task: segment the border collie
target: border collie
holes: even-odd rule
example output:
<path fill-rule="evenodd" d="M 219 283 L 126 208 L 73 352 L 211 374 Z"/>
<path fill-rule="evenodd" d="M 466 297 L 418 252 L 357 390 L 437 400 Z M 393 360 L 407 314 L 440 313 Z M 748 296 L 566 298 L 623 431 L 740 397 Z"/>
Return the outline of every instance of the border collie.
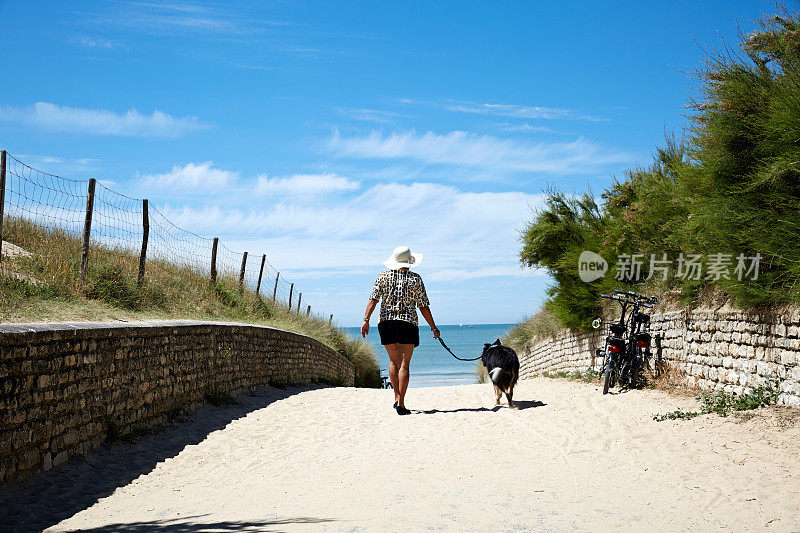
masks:
<path fill-rule="evenodd" d="M 513 399 L 513 389 L 518 379 L 520 365 L 516 352 L 511 348 L 506 346 L 502 346 L 499 338 L 494 344 L 485 344 L 481 360 L 486 369 L 494 387 L 496 395 L 496 405 L 499 405 L 502 394 L 505 393 L 508 401 L 509 407 L 514 408 Z"/>

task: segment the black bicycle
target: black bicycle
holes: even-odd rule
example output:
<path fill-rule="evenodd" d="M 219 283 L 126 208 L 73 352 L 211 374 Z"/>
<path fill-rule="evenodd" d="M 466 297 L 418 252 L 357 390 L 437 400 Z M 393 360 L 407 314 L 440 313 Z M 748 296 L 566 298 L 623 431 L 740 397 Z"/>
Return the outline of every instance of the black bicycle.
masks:
<path fill-rule="evenodd" d="M 659 300 L 654 297 L 647 297 L 631 291 L 615 290 L 613 295 L 600 294 L 601 297 L 619 302 L 621 306 L 621 315 L 618 321 L 609 324 L 608 331 L 603 349 L 597 349 L 596 355 L 605 359 L 599 378 L 604 379 L 603 394 L 607 394 L 609 389 L 619 383 L 622 388 L 637 388 L 645 369 L 649 367 L 651 337 L 648 331 L 650 316 L 639 309 L 652 308 Z M 598 328 L 603 323 L 597 319 L 594 324 Z"/>
<path fill-rule="evenodd" d="M 388 376 L 384 376 L 383 373 L 386 369 L 380 369 L 382 383 L 381 386 L 382 389 L 392 389 L 392 385 L 390 381 Z"/>

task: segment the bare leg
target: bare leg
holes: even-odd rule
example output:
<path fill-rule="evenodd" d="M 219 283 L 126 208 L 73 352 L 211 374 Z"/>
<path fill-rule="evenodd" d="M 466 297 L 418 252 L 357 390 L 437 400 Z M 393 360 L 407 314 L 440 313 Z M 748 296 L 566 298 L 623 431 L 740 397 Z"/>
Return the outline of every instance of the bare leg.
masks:
<path fill-rule="evenodd" d="M 384 346 L 390 359 L 390 363 L 388 371 L 394 394 L 395 402 L 398 402 L 400 398 L 400 382 L 398 374 L 402 360 L 402 353 L 400 349 L 401 344 L 389 344 Z"/>
<path fill-rule="evenodd" d="M 414 344 L 400 344 L 398 345 L 401 355 L 400 369 L 398 373 L 399 383 L 399 394 L 398 405 L 405 408 L 404 401 L 405 395 L 409 384 L 410 376 L 409 367 L 414 348 Z"/>

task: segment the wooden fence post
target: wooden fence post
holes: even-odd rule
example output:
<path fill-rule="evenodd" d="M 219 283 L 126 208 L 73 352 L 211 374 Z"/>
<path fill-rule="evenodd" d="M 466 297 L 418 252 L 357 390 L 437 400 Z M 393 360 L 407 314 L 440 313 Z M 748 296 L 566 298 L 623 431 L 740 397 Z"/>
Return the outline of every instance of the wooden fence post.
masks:
<path fill-rule="evenodd" d="M 291 283 L 290 286 L 289 298 L 288 305 L 290 312 L 292 308 L 292 301 L 293 289 L 294 283 Z"/>
<path fill-rule="evenodd" d="M 260 286 L 262 281 L 263 271 L 266 259 L 266 254 L 263 254 L 262 257 L 259 274 L 257 284 L 256 291 L 256 295 L 260 297 Z"/>
<path fill-rule="evenodd" d="M 216 267 L 217 251 L 219 239 L 216 236 L 213 240 L 212 250 L 211 265 L 211 279 L 212 283 L 215 283 L 217 278 L 217 269 Z"/>
<path fill-rule="evenodd" d="M 274 302 L 276 299 L 278 285 L 279 275 L 280 277 L 280 272 L 277 272 L 274 287 L 272 301 Z"/>
<path fill-rule="evenodd" d="M 302 299 L 302 292 L 299 293 L 299 294 L 297 306 L 297 311 L 296 311 L 299 316 L 300 313 L 300 307 Z"/>
<path fill-rule="evenodd" d="M 243 293 L 244 287 L 244 281 L 246 265 L 248 254 L 249 253 L 245 251 L 243 254 L 239 278 L 239 291 Z"/>
<path fill-rule="evenodd" d="M 143 235 L 139 266 L 138 279 L 138 286 L 141 290 L 144 281 L 146 257 L 149 235 L 149 207 L 147 199 L 143 199 L 142 215 L 143 227 Z"/>
<path fill-rule="evenodd" d="M 96 180 L 92 177 L 89 181 L 83 236 L 83 246 L 81 262 L 81 284 L 85 285 L 86 281 L 89 257 L 90 243 L 91 229 Z"/>
<path fill-rule="evenodd" d="M 0 263 L 2 260 L 2 240 L 3 232 L 2 234 L 4 214 L 5 191 L 6 185 L 6 151 L 2 150 L 0 153 Z"/>
<path fill-rule="evenodd" d="M 309 306 L 308 304 L 306 316 L 310 316 L 311 308 L 310 304 Z"/>

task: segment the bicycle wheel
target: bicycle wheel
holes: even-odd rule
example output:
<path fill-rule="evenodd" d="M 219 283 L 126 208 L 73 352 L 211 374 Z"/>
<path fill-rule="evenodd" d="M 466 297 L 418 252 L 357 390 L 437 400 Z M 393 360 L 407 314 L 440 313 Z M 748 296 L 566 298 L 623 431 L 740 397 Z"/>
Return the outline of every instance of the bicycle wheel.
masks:
<path fill-rule="evenodd" d="M 610 368 L 606 368 L 605 372 L 603 388 L 603 395 L 607 394 L 609 390 L 612 385 L 613 377 L 613 372 Z"/>
<path fill-rule="evenodd" d="M 628 385 L 628 381 L 630 376 L 630 371 L 629 373 L 630 366 L 627 361 L 623 361 L 620 369 L 619 378 L 619 382 L 621 387 Z"/>
<path fill-rule="evenodd" d="M 637 347 L 636 357 L 634 366 L 635 368 L 635 373 L 633 377 L 633 386 L 638 387 L 644 383 L 641 382 L 649 369 L 649 360 L 647 351 L 646 351 L 639 347 Z"/>
<path fill-rule="evenodd" d="M 639 374 L 639 362 L 637 358 L 633 362 L 630 373 L 630 388 L 637 388 L 638 384 Z"/>

